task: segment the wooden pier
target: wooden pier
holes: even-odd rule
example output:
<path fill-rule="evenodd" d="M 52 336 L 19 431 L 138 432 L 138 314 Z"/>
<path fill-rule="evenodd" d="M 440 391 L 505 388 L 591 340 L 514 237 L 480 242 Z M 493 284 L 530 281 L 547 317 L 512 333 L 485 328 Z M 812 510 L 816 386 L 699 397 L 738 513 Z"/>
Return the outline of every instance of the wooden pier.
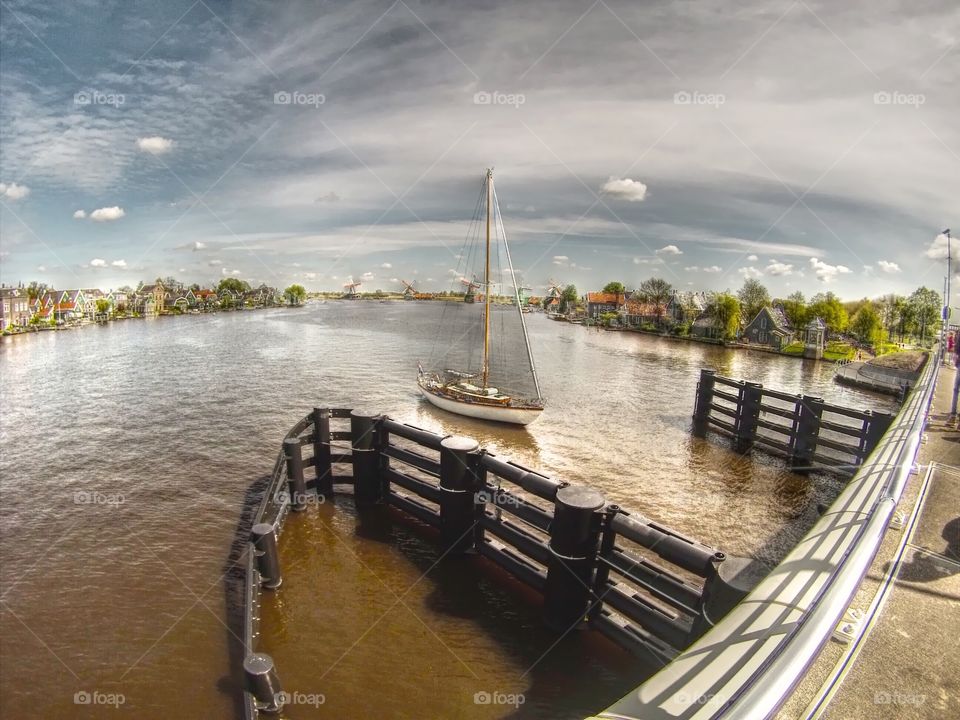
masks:
<path fill-rule="evenodd" d="M 825 469 L 851 476 L 876 447 L 894 420 L 893 414 L 876 411 L 851 409 L 827 403 L 822 398 L 799 394 L 790 394 L 765 388 L 760 384 L 718 376 L 713 370 L 703 368 L 698 385 L 693 420 L 693 434 L 704 438 L 712 428 L 731 437 L 734 449 L 740 453 L 748 453 L 755 447 L 786 458 L 797 473 Z"/>

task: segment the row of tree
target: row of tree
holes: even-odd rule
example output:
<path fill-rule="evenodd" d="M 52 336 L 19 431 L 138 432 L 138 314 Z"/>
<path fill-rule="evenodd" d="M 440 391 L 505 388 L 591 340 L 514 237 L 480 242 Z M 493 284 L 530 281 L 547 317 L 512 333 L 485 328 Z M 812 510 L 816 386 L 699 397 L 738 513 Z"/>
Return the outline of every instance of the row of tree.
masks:
<path fill-rule="evenodd" d="M 808 301 L 799 290 L 784 298 L 772 298 L 766 287 L 755 279 L 749 278 L 735 295 L 727 291 L 710 295 L 704 313 L 715 320 L 715 327 L 726 339 L 733 339 L 741 325 L 749 323 L 763 307 L 772 305 L 781 307 L 786 317 L 797 331 L 818 316 L 833 334 L 849 333 L 863 343 L 876 344 L 886 341 L 903 341 L 908 337 L 915 337 L 924 342 L 936 334 L 940 322 L 942 299 L 938 292 L 922 286 L 906 297 L 890 293 L 879 298 L 844 302 L 831 291 L 816 294 Z M 659 322 L 674 292 L 671 284 L 660 278 L 653 277 L 642 281 L 634 297 L 653 306 Z M 688 318 L 698 311 L 688 294 L 683 294 L 684 313 Z M 603 287 L 605 293 L 625 293 L 625 285 L 615 281 Z M 573 288 L 572 299 L 576 297 L 576 289 L 568 285 L 563 294 L 567 297 L 567 290 Z"/>

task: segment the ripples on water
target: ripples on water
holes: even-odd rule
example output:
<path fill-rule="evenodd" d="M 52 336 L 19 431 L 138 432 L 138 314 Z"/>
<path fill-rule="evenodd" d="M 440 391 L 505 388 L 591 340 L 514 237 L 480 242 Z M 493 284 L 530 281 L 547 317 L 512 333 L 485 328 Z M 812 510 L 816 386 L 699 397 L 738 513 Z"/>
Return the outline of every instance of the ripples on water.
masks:
<path fill-rule="evenodd" d="M 230 717 L 237 693 L 230 678 L 223 576 L 249 486 L 270 471 L 283 433 L 313 406 L 368 407 L 434 430 L 471 435 L 496 452 L 561 479 L 592 484 L 612 500 L 722 549 L 775 562 L 814 521 L 816 504 L 829 502 L 840 489 L 836 479 L 797 477 L 761 454 L 746 462 L 729 452 L 723 440 L 697 440 L 688 434 L 695 386 L 701 366 L 791 392 L 802 391 L 855 407 L 891 409 L 889 400 L 831 383 L 831 365 L 550 322 L 540 314 L 527 317 L 548 409 L 528 430 L 487 425 L 439 411 L 421 400 L 415 386 L 416 361 L 429 355 L 439 308 L 419 303 L 329 303 L 298 309 L 128 321 L 70 331 L 8 338 L 0 345 L 3 532 L 0 717 L 102 717 L 105 709 L 74 704 L 74 692 L 123 693 L 126 712 L 139 718 L 168 717 L 172 702 L 188 716 Z M 517 603 L 523 589 L 497 575 L 478 578 L 445 564 L 418 581 L 435 557 L 430 541 L 387 518 L 360 533 L 348 504 L 315 508 L 291 522 L 284 543 L 285 586 L 264 608 L 265 638 L 288 688 L 327 695 L 325 706 L 290 708 L 289 717 L 347 717 L 357 708 L 386 717 L 498 717 L 512 710 L 472 704 L 472 691 L 524 692 L 530 699 L 516 717 L 579 717 L 624 693 L 644 670 L 588 633 L 569 638 L 523 675 L 549 645 L 534 604 Z M 377 626 L 358 641 L 365 629 L 389 609 Z"/>

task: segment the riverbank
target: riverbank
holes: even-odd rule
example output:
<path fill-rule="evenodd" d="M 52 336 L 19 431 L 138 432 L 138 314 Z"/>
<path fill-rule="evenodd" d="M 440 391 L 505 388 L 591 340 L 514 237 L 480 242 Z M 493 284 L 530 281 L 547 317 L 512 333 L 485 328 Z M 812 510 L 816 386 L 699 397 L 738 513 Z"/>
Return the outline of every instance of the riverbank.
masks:
<path fill-rule="evenodd" d="M 884 356 L 863 362 L 851 362 L 838 367 L 835 374 L 835 380 L 840 383 L 859 387 L 865 389 L 899 396 L 916 383 L 922 369 L 928 358 L 927 353 L 920 351 L 905 351 L 891 355 Z"/>

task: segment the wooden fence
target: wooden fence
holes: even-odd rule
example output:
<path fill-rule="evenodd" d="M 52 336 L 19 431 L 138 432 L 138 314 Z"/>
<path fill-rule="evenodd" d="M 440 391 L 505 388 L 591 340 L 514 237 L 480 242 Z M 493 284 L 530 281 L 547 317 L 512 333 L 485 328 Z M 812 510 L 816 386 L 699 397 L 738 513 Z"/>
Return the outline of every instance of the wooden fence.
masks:
<path fill-rule="evenodd" d="M 388 504 L 418 521 L 439 530 L 442 552 L 482 570 L 482 556 L 543 595 L 543 621 L 561 637 L 579 624 L 596 629 L 623 646 L 649 658 L 651 653 L 665 664 L 705 632 L 747 594 L 745 560 L 728 556 L 642 516 L 608 503 L 595 489 L 561 482 L 482 450 L 474 439 L 439 434 L 361 410 L 316 409 L 288 433 L 254 522 L 248 549 L 244 635 L 245 715 L 250 719 L 282 709 L 284 695 L 271 657 L 257 651 L 261 589 L 277 590 L 283 581 L 278 549 L 279 534 L 290 510 L 300 511 L 319 496 L 329 503 L 336 495 L 351 494 L 359 513 L 379 504 Z"/>
<path fill-rule="evenodd" d="M 716 375 L 714 370 L 702 369 L 698 385 L 693 421 L 693 433 L 703 438 L 712 427 L 732 437 L 734 450 L 748 454 L 756 445 L 767 451 L 787 458 L 797 472 L 806 472 L 816 469 L 825 469 L 852 476 L 877 445 L 894 420 L 893 414 L 875 411 L 852 409 L 826 403 L 822 398 L 799 394 L 790 394 L 765 388 L 759 383 L 740 381 Z"/>

